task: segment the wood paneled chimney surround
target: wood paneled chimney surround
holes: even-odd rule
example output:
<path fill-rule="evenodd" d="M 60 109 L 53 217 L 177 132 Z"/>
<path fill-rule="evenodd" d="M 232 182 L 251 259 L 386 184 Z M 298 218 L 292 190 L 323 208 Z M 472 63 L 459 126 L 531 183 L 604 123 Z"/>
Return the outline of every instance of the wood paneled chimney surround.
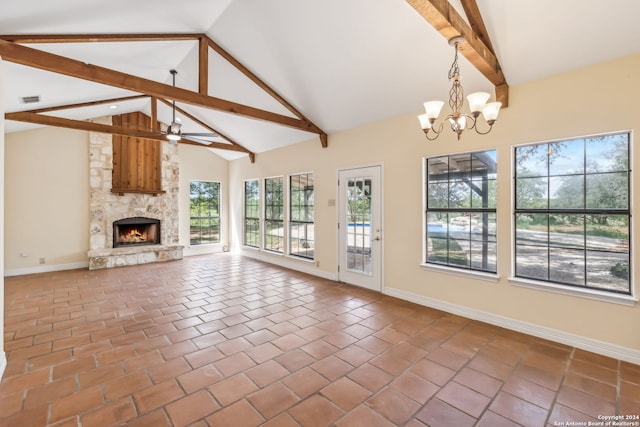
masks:
<path fill-rule="evenodd" d="M 112 192 L 121 195 L 125 193 L 140 193 L 157 195 L 163 193 L 161 172 L 161 141 L 113 134 L 112 139 L 113 153 Z M 160 129 L 157 123 L 155 127 L 151 126 L 151 118 L 140 112 L 112 116 L 113 125 L 133 128 L 141 130 L 149 130 Z"/>

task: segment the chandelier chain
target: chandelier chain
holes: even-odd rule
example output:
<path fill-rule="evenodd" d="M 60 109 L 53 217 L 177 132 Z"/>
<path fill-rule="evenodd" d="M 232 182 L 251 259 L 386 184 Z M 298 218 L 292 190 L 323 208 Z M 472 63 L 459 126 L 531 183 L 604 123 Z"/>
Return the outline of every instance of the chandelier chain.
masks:
<path fill-rule="evenodd" d="M 453 83 L 449 93 L 449 105 L 452 110 L 455 114 L 460 112 L 462 108 L 464 101 L 464 92 L 462 86 L 460 82 L 460 78 L 458 62 L 458 43 L 455 43 L 455 51 L 454 60 L 449 71 L 448 75 L 449 81 L 453 80 Z"/>
<path fill-rule="evenodd" d="M 448 79 L 451 80 L 456 77 L 460 78 L 459 77 L 458 55 L 458 43 L 455 43 L 454 48 L 455 49 L 454 60 L 449 71 L 448 75 Z"/>

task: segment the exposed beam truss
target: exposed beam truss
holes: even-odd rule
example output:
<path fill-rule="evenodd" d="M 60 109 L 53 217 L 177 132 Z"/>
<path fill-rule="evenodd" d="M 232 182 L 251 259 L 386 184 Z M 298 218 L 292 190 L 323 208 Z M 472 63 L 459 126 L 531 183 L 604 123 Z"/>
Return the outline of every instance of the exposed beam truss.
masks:
<path fill-rule="evenodd" d="M 461 0 L 470 23 L 467 23 L 447 0 L 406 0 L 413 8 L 443 36 L 448 40 L 460 36 L 464 36 L 464 41 L 459 47 L 460 51 L 495 87 L 496 99 L 501 102 L 503 108 L 508 107 L 509 88 L 498 60 L 493 51 L 492 45 L 475 0 Z"/>
<path fill-rule="evenodd" d="M 171 100 L 237 115 L 252 119 L 266 121 L 279 125 L 318 134 L 323 147 L 327 146 L 327 134 L 308 119 L 276 92 L 207 36 L 203 34 L 88 34 L 76 35 L 0 35 L 0 56 L 6 61 L 124 89 L 152 97 L 152 115 L 154 112 L 153 99 Z M 117 42 L 138 41 L 166 41 L 168 40 L 193 40 L 199 42 L 199 69 L 198 92 L 191 91 L 102 67 L 20 45 L 24 43 Z M 213 49 L 297 117 L 292 117 L 279 114 L 214 97 L 208 95 L 208 60 L 209 48 Z M 10 112 L 5 115 L 5 119 L 25 121 L 29 118 L 39 121 L 33 123 L 51 122 L 49 118 L 39 119 L 33 115 L 44 111 L 38 110 L 31 110 L 28 115 L 17 116 Z M 226 147 L 215 147 L 246 152 L 253 163 L 256 155 L 225 136 L 231 143 L 230 148 L 225 144 L 215 143 Z M 45 111 L 51 111 L 95 104 L 86 102 L 85 105 L 75 105 L 53 107 Z M 64 119 L 53 126 L 58 126 L 62 123 L 73 124 Z M 101 103 L 110 101 L 95 101 Z"/>
<path fill-rule="evenodd" d="M 249 156 L 251 163 L 255 163 L 255 153 L 252 152 L 236 142 L 232 139 L 218 130 L 206 123 L 184 110 L 177 106 L 175 106 L 176 111 L 183 115 L 189 119 L 210 131 L 217 134 L 224 139 L 236 147 L 235 151 L 241 151 L 246 152 Z M 169 101 L 164 99 L 160 99 L 161 102 L 168 106 L 173 108 L 173 105 Z"/>
<path fill-rule="evenodd" d="M 126 136 L 131 137 L 167 141 L 166 136 L 157 132 L 126 127 L 109 125 L 80 120 L 69 119 L 28 112 L 14 112 L 5 114 L 5 119 L 57 127 L 61 127 L 92 132 L 106 133 Z M 202 147 L 214 148 L 234 151 L 246 153 L 250 155 L 252 154 L 242 147 L 235 145 L 216 142 L 206 145 L 187 140 L 183 138 L 180 143 Z"/>
<path fill-rule="evenodd" d="M 94 123 L 42 115 L 42 113 L 114 103 L 149 98 L 146 94 L 132 96 L 58 106 L 35 109 L 27 111 L 5 114 L 5 119 L 52 126 L 114 134 L 132 137 L 142 137 L 166 141 L 166 137 L 160 133 L 157 120 L 157 100 L 170 107 L 174 107 L 168 100 L 151 97 L 151 121 L 152 125 L 151 134 L 145 132 L 143 137 L 140 129 L 103 125 L 98 125 Z M 187 140 L 181 142 L 186 144 L 248 153 L 251 163 L 255 163 L 255 154 L 204 122 L 176 106 L 176 110 L 191 120 L 210 131 L 216 133 L 230 144 L 214 142 L 207 145 L 195 143 Z"/>

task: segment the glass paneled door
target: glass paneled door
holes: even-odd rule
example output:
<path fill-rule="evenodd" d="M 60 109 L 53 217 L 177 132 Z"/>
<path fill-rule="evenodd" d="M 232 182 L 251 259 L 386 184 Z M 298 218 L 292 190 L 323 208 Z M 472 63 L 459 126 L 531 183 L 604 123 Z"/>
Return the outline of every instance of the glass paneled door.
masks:
<path fill-rule="evenodd" d="M 339 172 L 339 248 L 339 280 L 345 282 L 377 291 L 382 291 L 382 217 L 381 194 L 381 165 L 361 168 L 343 170 Z"/>

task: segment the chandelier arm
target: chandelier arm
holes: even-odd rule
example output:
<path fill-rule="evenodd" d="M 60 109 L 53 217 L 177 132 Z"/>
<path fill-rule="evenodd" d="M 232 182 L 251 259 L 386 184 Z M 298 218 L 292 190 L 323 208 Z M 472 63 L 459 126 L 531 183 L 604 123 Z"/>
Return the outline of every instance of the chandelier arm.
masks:
<path fill-rule="evenodd" d="M 493 125 L 491 124 L 487 125 L 489 126 L 488 130 L 484 132 L 480 131 L 478 126 L 475 126 L 475 122 L 474 125 L 474 129 L 477 134 L 481 135 L 485 135 L 492 131 L 491 130 Z"/>
<path fill-rule="evenodd" d="M 466 123 L 465 128 L 469 130 L 475 129 L 477 121 L 476 117 L 467 114 L 463 114 L 468 120 Z"/>
<path fill-rule="evenodd" d="M 442 131 L 443 129 L 444 121 L 437 126 L 437 131 L 435 127 L 435 122 L 433 123 L 431 128 L 429 129 L 424 129 L 424 132 L 426 137 L 429 141 L 433 141 L 437 139 Z M 434 137 L 430 137 L 429 135 L 430 131 L 433 131 L 434 135 Z"/>
<path fill-rule="evenodd" d="M 428 130 L 425 130 L 424 132 L 425 136 L 429 141 L 433 141 L 437 139 L 439 136 L 439 134 L 437 132 L 434 137 L 430 137 L 429 134 Z"/>
<path fill-rule="evenodd" d="M 442 132 L 444 123 L 444 121 L 441 121 L 439 125 L 437 131 L 432 125 L 432 129 L 435 134 L 438 135 Z M 434 124 L 435 126 L 435 121 Z"/>

